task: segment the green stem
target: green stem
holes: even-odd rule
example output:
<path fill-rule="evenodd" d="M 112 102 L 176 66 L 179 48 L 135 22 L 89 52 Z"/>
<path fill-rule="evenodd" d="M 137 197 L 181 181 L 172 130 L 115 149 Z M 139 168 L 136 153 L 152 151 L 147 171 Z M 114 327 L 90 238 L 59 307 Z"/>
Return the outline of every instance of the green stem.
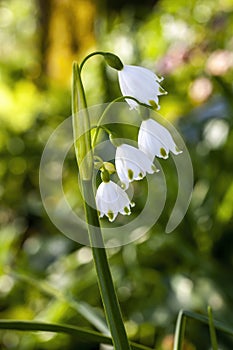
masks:
<path fill-rule="evenodd" d="M 178 315 L 175 332 L 174 345 L 174 346 L 173 350 L 182 350 L 182 348 L 185 332 L 186 322 L 186 318 L 184 314 L 183 310 L 181 310 Z"/>
<path fill-rule="evenodd" d="M 105 52 L 100 51 L 96 51 L 86 56 L 82 62 L 81 61 L 80 68 L 80 72 L 81 72 L 84 65 L 88 59 L 96 55 L 100 55 L 104 56 L 105 54 Z"/>
<path fill-rule="evenodd" d="M 212 347 L 213 350 L 218 350 L 218 346 L 216 334 L 213 320 L 212 310 L 210 306 L 208 306 L 209 325 L 210 335 L 210 336 Z"/>
<path fill-rule="evenodd" d="M 129 342 L 126 333 L 120 309 L 111 274 L 108 262 L 101 231 L 98 213 L 96 207 L 92 181 L 92 166 L 91 169 L 91 177 L 90 174 L 89 162 L 84 162 L 85 167 L 80 175 L 82 190 L 84 198 L 84 204 L 90 244 L 92 248 L 93 257 L 97 274 L 97 278 L 107 320 L 110 330 L 115 350 L 130 350 Z M 79 145 L 80 139 L 75 141 L 78 152 L 76 154 L 78 165 L 80 164 L 80 156 L 79 151 L 81 150 L 81 156 L 85 159 L 85 151 L 91 150 L 90 129 L 85 129 L 85 126 L 79 124 L 83 122 L 90 124 L 90 121 L 87 122 L 82 119 L 80 121 L 79 114 L 80 108 L 84 108 L 87 109 L 85 94 L 81 79 L 80 72 L 78 65 L 75 62 L 73 70 L 73 84 L 77 85 L 72 87 L 72 110 L 74 133 L 74 137 L 77 133 L 79 128 L 83 128 L 88 135 L 80 140 L 82 141 L 86 145 L 80 144 Z M 89 119 L 88 113 L 84 116 Z M 89 176 L 83 177 L 82 175 L 84 174 Z"/>
<path fill-rule="evenodd" d="M 135 98 L 131 96 L 121 96 L 117 98 L 110 102 L 103 112 L 98 121 L 92 143 L 92 147 L 94 148 L 96 144 L 98 135 L 101 128 L 102 128 L 101 123 L 104 118 L 109 110 L 115 103 L 126 99 L 130 99 L 133 100 L 139 104 L 145 106 L 145 105 L 140 102 Z"/>
<path fill-rule="evenodd" d="M 102 55 L 104 58 L 107 64 L 111 67 L 117 70 L 122 70 L 124 66 L 119 57 L 112 53 L 108 52 L 107 52 L 98 51 L 94 52 L 85 57 L 83 61 L 81 62 L 80 67 L 80 73 L 86 61 L 90 58 L 96 55 Z"/>

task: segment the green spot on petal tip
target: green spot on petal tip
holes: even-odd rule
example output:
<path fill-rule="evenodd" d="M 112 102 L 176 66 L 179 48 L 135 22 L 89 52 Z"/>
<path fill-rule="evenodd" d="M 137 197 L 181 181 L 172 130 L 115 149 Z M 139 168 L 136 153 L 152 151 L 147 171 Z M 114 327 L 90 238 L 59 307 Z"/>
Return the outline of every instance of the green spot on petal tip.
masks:
<path fill-rule="evenodd" d="M 110 221 L 113 221 L 114 219 L 114 215 L 112 211 L 108 211 L 107 215 Z"/>
<path fill-rule="evenodd" d="M 160 148 L 160 153 L 162 156 L 163 157 L 167 157 L 167 153 L 165 149 L 164 148 Z"/>
<path fill-rule="evenodd" d="M 156 167 L 153 163 L 153 165 L 151 167 L 152 170 L 157 173 L 157 172 L 161 171 L 157 168 Z"/>
<path fill-rule="evenodd" d="M 126 188 L 126 184 L 125 183 L 121 183 L 121 186 L 120 186 L 124 191 Z"/>
<path fill-rule="evenodd" d="M 182 149 L 181 151 L 177 146 L 175 148 L 176 152 L 180 154 L 181 153 L 183 153 Z"/>
<path fill-rule="evenodd" d="M 133 171 L 130 169 L 128 169 L 128 178 L 131 180 L 133 180 Z"/>
<path fill-rule="evenodd" d="M 160 94 L 161 94 L 165 95 L 169 93 L 168 92 L 164 90 L 161 86 L 159 86 L 159 90 Z"/>
<path fill-rule="evenodd" d="M 159 107 L 155 101 L 153 100 L 149 100 L 149 103 L 152 107 L 158 109 L 156 108 L 160 108 Z"/>
<path fill-rule="evenodd" d="M 124 211 L 128 216 L 130 213 L 130 211 L 128 207 L 124 207 Z"/>

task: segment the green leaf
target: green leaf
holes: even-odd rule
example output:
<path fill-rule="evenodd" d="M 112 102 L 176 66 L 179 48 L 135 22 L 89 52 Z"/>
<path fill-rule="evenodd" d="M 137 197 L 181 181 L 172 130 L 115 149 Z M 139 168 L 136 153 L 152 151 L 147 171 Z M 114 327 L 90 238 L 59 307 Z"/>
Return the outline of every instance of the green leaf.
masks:
<path fill-rule="evenodd" d="M 97 329 L 104 334 L 109 335 L 110 333 L 105 320 L 99 315 L 97 313 L 91 306 L 84 302 L 75 300 L 72 296 L 68 294 L 64 294 L 64 293 L 58 290 L 45 281 L 33 278 L 34 277 L 24 275 L 24 274 L 17 272 L 10 272 L 10 276 L 11 275 L 16 278 L 29 284 L 50 296 L 51 296 L 62 302 L 67 304 L 70 307 L 76 311 L 92 324 L 96 329 Z"/>
<path fill-rule="evenodd" d="M 174 343 L 174 350 L 182 350 L 182 346 L 184 338 L 186 322 L 186 319 L 184 315 L 184 311 L 182 310 L 181 310 L 178 315 L 175 332 Z"/>
<path fill-rule="evenodd" d="M 213 349 L 214 350 L 218 350 L 217 340 L 216 338 L 215 329 L 216 329 L 225 333 L 226 334 L 233 336 L 233 330 L 219 321 L 213 320 L 212 316 L 211 309 L 208 309 L 209 317 L 209 318 L 205 316 L 197 314 L 193 312 L 182 310 L 179 313 L 177 320 L 175 332 L 175 337 L 173 350 L 182 350 L 182 343 L 184 338 L 185 328 L 186 318 L 188 318 L 196 320 L 205 324 L 209 324 L 210 330 L 211 341 Z"/>
<path fill-rule="evenodd" d="M 212 347 L 213 350 L 218 350 L 218 346 L 216 334 L 215 329 L 214 323 L 213 319 L 212 310 L 210 306 L 208 306 L 209 325 L 210 335 Z"/>
<path fill-rule="evenodd" d="M 59 333 L 66 333 L 72 335 L 74 335 L 78 337 L 80 341 L 87 342 L 94 342 L 108 344 L 112 344 L 111 338 L 94 331 L 85 330 L 79 327 L 62 324 L 58 324 L 48 323 L 29 321 L 7 320 L 0 320 L 0 329 L 6 329 L 26 331 L 45 331 Z"/>
<path fill-rule="evenodd" d="M 45 331 L 59 333 L 64 333 L 72 335 L 78 337 L 80 341 L 88 343 L 94 342 L 95 343 L 112 344 L 112 339 L 109 337 L 97 332 L 89 330 L 83 329 L 79 327 L 63 324 L 46 323 L 40 322 L 17 320 L 8 320 L 0 319 L 0 329 L 10 330 L 27 331 L 25 332 L 32 331 Z M 130 343 L 132 350 L 152 350 L 152 349 L 142 345 L 131 342 Z"/>

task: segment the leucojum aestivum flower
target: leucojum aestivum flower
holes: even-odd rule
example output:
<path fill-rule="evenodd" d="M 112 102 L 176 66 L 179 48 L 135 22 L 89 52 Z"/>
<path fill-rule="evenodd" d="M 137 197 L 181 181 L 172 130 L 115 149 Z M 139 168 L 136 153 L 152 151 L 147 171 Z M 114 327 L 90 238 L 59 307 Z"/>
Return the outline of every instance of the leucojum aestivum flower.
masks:
<path fill-rule="evenodd" d="M 119 214 L 129 216 L 134 209 L 134 205 L 127 192 L 130 183 L 141 180 L 148 174 L 155 177 L 158 170 L 154 163 L 155 157 L 167 159 L 170 151 L 177 156 L 180 152 L 170 132 L 162 125 L 148 116 L 142 116 L 142 121 L 138 131 L 138 139 L 137 146 L 133 146 L 114 137 L 114 133 L 106 128 L 103 130 L 109 134 L 109 140 L 115 148 L 115 158 L 113 163 L 101 158 L 96 152 L 96 146 L 101 126 L 100 121 L 92 131 L 83 83 L 81 76 L 82 68 L 89 58 L 95 55 L 101 55 L 105 60 L 106 64 L 118 72 L 119 86 L 123 95 L 110 103 L 106 109 L 118 101 L 125 100 L 129 107 L 129 115 L 132 109 L 140 114 L 140 106 L 159 110 L 159 96 L 167 94 L 161 86 L 162 79 L 148 69 L 137 66 L 124 65 L 118 56 L 107 52 L 94 52 L 87 56 L 79 66 L 75 61 L 73 65 L 72 108 L 74 142 L 82 193 L 84 198 L 84 204 L 90 245 L 92 248 L 99 286 L 104 307 L 107 321 L 111 334 L 114 348 L 118 350 L 130 350 L 131 346 L 126 333 L 118 301 L 110 271 L 101 230 L 100 219 L 106 216 L 110 222 L 114 221 Z M 101 182 L 96 191 L 93 180 L 95 166 L 101 176 Z M 99 116 L 99 121 L 103 119 L 106 111 Z M 117 177 L 119 181 L 114 180 L 111 176 Z"/>

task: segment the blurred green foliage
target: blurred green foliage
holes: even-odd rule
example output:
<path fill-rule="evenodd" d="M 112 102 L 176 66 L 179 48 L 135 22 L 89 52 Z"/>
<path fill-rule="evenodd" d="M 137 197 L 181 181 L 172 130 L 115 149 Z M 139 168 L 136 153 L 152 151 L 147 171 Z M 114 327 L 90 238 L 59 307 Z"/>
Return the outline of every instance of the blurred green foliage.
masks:
<path fill-rule="evenodd" d="M 177 180 L 172 161 L 161 161 L 168 184 L 168 198 L 163 214 L 153 229 L 139 241 L 120 248 L 110 249 L 108 254 L 127 329 L 131 339 L 161 350 L 171 349 L 174 326 L 179 309 L 186 308 L 205 314 L 208 304 L 212 306 L 215 317 L 232 325 L 233 291 L 232 273 L 233 263 L 233 173 L 232 163 L 233 133 L 232 129 L 233 105 L 232 83 L 233 73 L 233 4 L 231 0 L 158 1 L 141 3 L 120 2 L 117 7 L 115 2 L 68 1 L 2 0 L 0 4 L 0 185 L 0 318 L 38 320 L 72 324 L 104 331 L 102 308 L 90 248 L 81 246 L 62 235 L 50 221 L 41 202 L 38 177 L 40 159 L 47 140 L 57 125 L 70 115 L 70 81 L 72 60 L 96 49 L 112 51 L 119 55 L 125 63 L 142 65 L 165 77 L 163 87 L 170 93 L 161 99 L 161 114 L 176 125 L 185 141 L 193 162 L 195 181 L 191 205 L 183 221 L 171 235 L 165 235 L 164 229 L 176 197 Z M 98 349 L 98 346 L 82 344 L 76 339 L 60 334 L 0 331 L 0 349 Z M 93 58 L 84 68 L 84 81 L 89 104 L 106 102 L 120 95 L 115 73 L 104 66 L 100 58 Z M 207 349 L 210 345 L 208 327 L 190 320 L 187 329 L 187 349 Z M 74 154 L 71 149 L 67 162 L 64 185 L 73 200 L 77 176 Z M 219 333 L 217 337 L 222 350 L 233 349 L 233 340 Z M 76 21 L 81 15 L 89 25 L 85 26 Z M 142 203 L 138 202 L 134 214 L 141 210 Z M 61 5 L 67 10 L 61 11 Z"/>

